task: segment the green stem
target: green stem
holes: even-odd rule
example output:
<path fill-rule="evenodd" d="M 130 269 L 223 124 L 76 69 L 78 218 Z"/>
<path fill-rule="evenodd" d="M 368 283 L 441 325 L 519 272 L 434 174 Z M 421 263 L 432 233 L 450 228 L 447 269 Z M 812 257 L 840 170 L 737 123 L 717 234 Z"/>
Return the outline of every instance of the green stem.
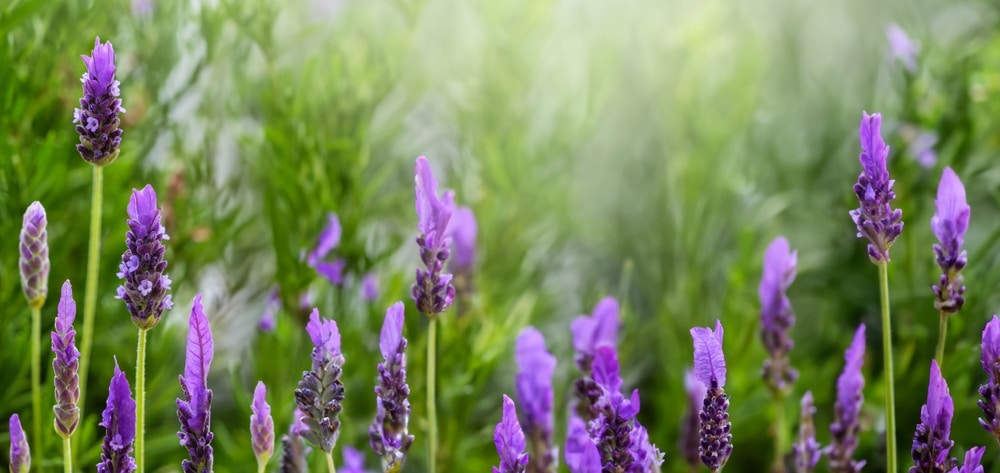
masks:
<path fill-rule="evenodd" d="M 895 409 L 893 354 L 892 348 L 888 277 L 888 264 L 885 260 L 877 264 L 879 271 L 879 279 L 881 298 L 881 306 L 883 329 L 883 350 L 885 370 L 886 435 L 887 473 L 897 473 Z"/>
<path fill-rule="evenodd" d="M 428 460 L 430 473 L 436 472 L 437 450 L 438 445 L 437 436 L 436 393 L 436 321 L 436 317 L 432 315 L 429 319 L 429 334 L 427 350 L 427 411 L 429 428 L 428 433 L 429 455 Z"/>
<path fill-rule="evenodd" d="M 258 473 L 265 473 L 266 471 L 266 462 L 264 462 L 259 459 L 258 460 Z"/>
<path fill-rule="evenodd" d="M 326 461 L 329 473 L 336 473 L 336 469 L 334 463 L 332 451 L 326 453 Z"/>
<path fill-rule="evenodd" d="M 80 419 L 84 418 L 83 410 L 86 405 L 86 391 L 93 336 L 98 284 L 98 273 L 101 242 L 100 238 L 101 226 L 103 183 L 103 166 L 93 165 L 93 184 L 90 223 L 90 230 L 86 282 L 83 313 L 83 325 L 81 334 L 80 379 L 80 396 L 78 404 L 80 411 Z"/>
<path fill-rule="evenodd" d="M 64 461 L 64 473 L 72 473 L 72 452 L 71 441 L 68 437 L 63 439 Z"/>
<path fill-rule="evenodd" d="M 784 396 L 781 392 L 774 395 L 775 405 L 775 424 L 774 463 L 772 469 L 773 473 L 785 473 L 784 454 L 785 446 L 787 442 L 787 438 L 784 403 Z"/>
<path fill-rule="evenodd" d="M 40 466 L 37 468 L 41 471 L 43 462 L 41 458 L 41 454 L 44 450 L 41 440 L 41 418 L 42 414 L 41 401 L 41 389 L 40 385 L 41 379 L 41 359 L 41 341 L 41 328 L 40 313 L 41 303 L 31 305 L 31 372 L 32 380 L 31 385 L 32 393 L 33 429 L 34 431 L 32 435 L 35 453 L 35 463 Z"/>
<path fill-rule="evenodd" d="M 939 334 L 935 358 L 940 368 L 943 366 L 943 359 L 945 346 L 948 321 L 948 314 L 942 311 L 940 313 L 939 330 Z"/>
<path fill-rule="evenodd" d="M 135 449 L 136 471 L 139 473 L 144 473 L 144 429 L 145 407 L 145 370 L 146 348 L 146 329 L 139 329 L 138 334 L 138 341 L 136 371 L 136 428 Z"/>

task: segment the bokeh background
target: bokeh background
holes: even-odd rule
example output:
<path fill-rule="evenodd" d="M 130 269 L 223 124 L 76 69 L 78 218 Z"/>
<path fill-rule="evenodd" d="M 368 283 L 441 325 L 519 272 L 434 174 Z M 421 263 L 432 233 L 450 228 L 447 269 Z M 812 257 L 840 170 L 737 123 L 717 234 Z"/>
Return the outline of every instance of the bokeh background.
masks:
<path fill-rule="evenodd" d="M 91 471 L 99 456 L 99 416 L 114 357 L 133 378 L 136 332 L 115 292 L 130 190 L 150 183 L 158 190 L 170 239 L 167 252 L 176 306 L 149 336 L 147 454 L 151 472 L 177 472 L 185 451 L 178 445 L 175 409 L 187 316 L 194 294 L 204 294 L 218 349 L 211 376 L 216 472 L 250 472 L 254 463 L 248 433 L 250 394 L 257 380 L 266 381 L 279 433 L 288 429 L 297 377 L 309 364 L 301 298 L 338 321 L 345 340 L 347 396 L 339 445 L 360 447 L 375 468 L 365 434 L 372 415 L 378 331 L 386 306 L 406 301 L 415 443 L 406 471 L 426 471 L 424 385 L 426 323 L 407 296 L 418 260 L 412 186 L 414 157 L 428 155 L 439 178 L 480 221 L 475 289 L 443 318 L 439 356 L 442 471 L 483 471 L 496 462 L 491 433 L 500 416 L 501 393 L 513 393 L 513 341 L 522 326 L 537 326 L 560 361 L 556 374 L 557 440 L 562 441 L 573 369 L 568 322 L 610 294 L 624 306 L 620 353 L 626 388 L 639 387 L 643 402 L 639 417 L 666 456 L 665 472 L 689 471 L 676 446 L 684 406 L 683 371 L 693 361 L 688 327 L 724 321 L 735 450 L 726 472 L 766 472 L 772 459 L 772 401 L 758 374 L 766 354 L 759 340 L 758 284 L 763 250 L 776 235 L 786 235 L 799 253 L 799 272 L 790 294 L 797 318 L 792 362 L 802 373 L 786 406 L 794 430 L 799 395 L 810 389 L 816 397 L 819 441 L 828 442 L 835 380 L 855 327 L 868 324 L 865 403 L 859 457 L 868 460 L 866 471 L 884 471 L 884 419 L 877 275 L 847 213 L 858 204 L 850 189 L 859 174 L 857 127 L 862 110 L 883 112 L 895 187 L 906 225 L 890 266 L 897 373 L 899 451 L 904 466 L 925 390 L 938 327 L 929 286 L 938 279 L 929 226 L 940 169 L 951 165 L 965 182 L 972 211 L 966 309 L 951 321 L 945 371 L 955 402 L 956 457 L 973 445 L 987 445 L 987 471 L 1000 471 L 996 442 L 978 424 L 979 332 L 998 307 L 1000 220 L 1000 6 L 988 0 L 847 1 L 763 0 L 498 1 L 494 0 L 214 0 L 144 1 L 7 0 L 0 7 L 0 230 L 4 236 L 0 259 L 0 417 L 30 416 L 28 310 L 19 287 L 16 241 L 25 207 L 38 199 L 48 211 L 52 268 L 42 333 L 50 331 L 60 284 L 69 278 L 82 302 L 92 170 L 76 153 L 71 113 L 81 95 L 82 54 L 89 54 L 96 35 L 115 44 L 124 107 L 122 156 L 106 169 L 97 331 L 78 461 L 80 471 Z M 301 261 L 331 212 L 339 214 L 345 232 L 335 255 L 347 260 L 347 280 L 335 288 Z M 912 72 L 893 56 L 885 30 L 895 22 L 921 46 Z M 282 297 L 275 332 L 257 329 L 275 287 Z M 379 299 L 365 302 L 359 281 L 368 272 L 378 277 Z M 53 472 L 60 452 L 57 437 L 46 428 L 46 466 Z M 6 430 L 0 436 L 6 466 Z"/>

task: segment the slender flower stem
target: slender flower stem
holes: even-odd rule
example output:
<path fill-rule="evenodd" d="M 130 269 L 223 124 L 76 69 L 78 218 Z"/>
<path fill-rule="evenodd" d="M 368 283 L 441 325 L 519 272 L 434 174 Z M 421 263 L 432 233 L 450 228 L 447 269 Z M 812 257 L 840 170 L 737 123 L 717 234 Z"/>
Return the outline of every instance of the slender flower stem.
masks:
<path fill-rule="evenodd" d="M 98 274 L 101 242 L 100 238 L 101 230 L 102 201 L 103 191 L 103 166 L 93 165 L 93 184 L 91 210 L 91 219 L 88 254 L 86 284 L 84 302 L 80 365 L 80 398 L 79 402 L 80 418 L 84 418 L 83 410 L 86 405 L 86 392 L 93 335 L 93 330 L 96 307 L 98 283 Z"/>
<path fill-rule="evenodd" d="M 266 463 L 259 461 L 258 462 L 258 473 L 265 473 L 266 471 Z"/>
<path fill-rule="evenodd" d="M 428 431 L 429 456 L 428 460 L 430 473 L 436 472 L 437 450 L 438 445 L 437 434 L 436 399 L 436 327 L 436 317 L 432 314 L 429 318 L 429 335 L 427 353 L 427 408 L 428 422 L 429 426 Z"/>
<path fill-rule="evenodd" d="M 329 473 L 336 473 L 336 469 L 334 463 L 332 451 L 326 453 L 326 461 Z M 263 468 L 261 468 L 261 471 L 263 471 Z"/>
<path fill-rule="evenodd" d="M 139 329 L 138 334 L 137 362 L 136 367 L 136 429 L 135 448 L 136 472 L 140 473 L 144 473 L 144 428 L 145 406 L 145 369 L 146 347 L 146 329 Z"/>
<path fill-rule="evenodd" d="M 72 453 L 71 440 L 68 438 L 63 438 L 64 462 L 64 473 L 72 473 Z"/>
<path fill-rule="evenodd" d="M 940 367 L 943 367 L 943 359 L 945 346 L 948 321 L 949 316 L 946 312 L 940 311 L 939 334 L 935 359 Z"/>
<path fill-rule="evenodd" d="M 888 269 L 887 261 L 883 260 L 877 263 L 879 270 L 879 278 L 881 298 L 881 306 L 883 329 L 883 350 L 885 370 L 886 436 L 887 473 L 897 473 L 897 465 L 895 411 L 894 378 L 893 357 L 891 335 L 891 322 L 889 302 Z"/>
<path fill-rule="evenodd" d="M 40 343 L 41 336 L 40 307 L 31 306 L 32 319 L 31 332 L 31 357 L 32 393 L 33 427 L 34 431 L 32 436 L 35 447 L 35 463 L 40 466 L 37 469 L 42 470 L 42 464 L 41 453 L 44 449 L 41 442 L 41 416 L 40 365 Z"/>
<path fill-rule="evenodd" d="M 772 473 L 785 473 L 784 454 L 787 438 L 784 403 L 784 393 L 775 393 L 774 397 L 775 405 L 775 417 L 774 424 L 775 432 L 774 455 L 774 463 L 772 469 Z"/>

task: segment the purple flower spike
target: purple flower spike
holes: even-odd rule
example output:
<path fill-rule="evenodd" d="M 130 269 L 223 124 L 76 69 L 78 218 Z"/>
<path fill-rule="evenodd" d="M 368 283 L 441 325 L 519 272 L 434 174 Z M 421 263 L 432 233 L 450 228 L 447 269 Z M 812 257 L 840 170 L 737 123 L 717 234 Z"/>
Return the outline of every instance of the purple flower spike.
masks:
<path fill-rule="evenodd" d="M 970 208 L 967 204 L 965 190 L 961 181 L 950 167 L 945 167 L 939 185 L 936 203 L 937 210 L 931 221 L 931 228 L 940 243 L 933 246 L 937 262 L 943 273 L 940 278 L 939 284 L 932 287 L 936 297 L 935 308 L 946 314 L 953 314 L 959 311 L 964 303 L 964 294 L 965 288 L 961 272 L 967 264 L 966 252 L 962 247 L 964 235 L 968 228 L 970 216 Z"/>
<path fill-rule="evenodd" d="M 493 467 L 493 473 L 525 473 L 529 459 L 528 454 L 524 452 L 526 445 L 525 436 L 518 422 L 516 409 L 512 400 L 504 394 L 503 399 L 503 413 L 501 422 L 497 424 L 494 434 L 494 441 L 500 460 L 500 467 Z"/>
<path fill-rule="evenodd" d="M 404 323 L 404 307 L 402 302 L 397 302 L 388 308 L 380 336 L 380 350 L 384 361 L 378 365 L 379 382 L 375 389 L 376 397 L 376 415 L 369 430 L 370 443 L 375 453 L 382 458 L 383 471 L 398 471 L 402 468 L 407 452 L 415 438 L 408 433 L 408 423 L 410 412 L 410 404 L 408 398 L 410 391 L 406 381 L 406 362 L 405 349 L 408 341 L 402 335 Z"/>
<path fill-rule="evenodd" d="M 866 461 L 853 461 L 853 456 L 858 444 L 858 435 L 860 431 L 859 417 L 863 401 L 864 378 L 861 372 L 865 353 L 865 327 L 863 323 L 857 330 L 850 346 L 845 353 L 845 367 L 837 381 L 837 397 L 834 408 L 834 422 L 830 424 L 831 436 L 831 443 L 827 451 L 831 473 L 856 473 L 861 471 Z"/>
<path fill-rule="evenodd" d="M 178 418 L 182 429 L 178 433 L 180 444 L 188 449 L 190 460 L 185 459 L 182 463 L 183 473 L 203 473 L 212 471 L 213 463 L 213 450 L 211 445 L 214 435 L 211 431 L 211 405 L 213 393 L 207 386 L 207 379 L 214 353 L 214 343 L 208 320 L 203 310 L 201 293 L 194 297 L 189 324 L 185 366 L 185 372 L 179 379 L 184 398 L 176 400 Z"/>
<path fill-rule="evenodd" d="M 439 198 L 437 191 L 437 182 L 425 157 L 421 156 L 416 159 L 415 196 L 415 205 L 418 218 L 418 229 L 421 233 L 416 240 L 424 268 L 418 268 L 416 274 L 416 282 L 410 290 L 419 310 L 430 318 L 442 313 L 451 305 L 455 297 L 455 289 L 452 283 L 452 275 L 444 272 L 444 266 L 450 255 L 448 228 L 453 211 L 452 196 L 449 191 Z"/>
<path fill-rule="evenodd" d="M 554 392 L 552 381 L 557 362 L 556 358 L 546 350 L 544 336 L 534 327 L 526 327 L 519 335 L 516 342 L 515 360 L 518 367 L 515 383 L 517 396 L 522 408 L 522 424 L 529 440 L 530 461 L 527 470 L 532 473 L 554 472 L 558 464 L 558 452 L 552 445 Z"/>
<path fill-rule="evenodd" d="M 684 458 L 692 468 L 696 468 L 700 463 L 700 455 L 699 451 L 701 422 L 700 415 L 707 392 L 707 387 L 696 377 L 691 369 L 686 369 L 684 382 L 688 400 L 685 416 L 681 426 L 681 430 L 678 440 L 678 450 L 682 453 Z"/>
<path fill-rule="evenodd" d="M 985 447 L 977 447 L 970 448 L 966 453 L 964 462 L 961 468 L 957 467 L 952 468 L 948 473 L 985 473 L 984 468 L 980 463 L 985 452 Z"/>
<path fill-rule="evenodd" d="M 129 384 L 125 375 L 119 368 L 116 361 L 113 376 L 110 383 L 106 407 L 102 414 L 102 420 L 99 425 L 105 428 L 106 432 L 102 448 L 101 461 L 97 466 L 98 473 L 132 473 L 136 468 L 135 461 L 131 454 L 136 432 L 136 403 L 133 399 Z"/>
<path fill-rule="evenodd" d="M 816 440 L 815 435 L 815 428 L 813 417 L 816 411 L 813 402 L 813 396 L 808 390 L 803 396 L 801 401 L 800 424 L 797 442 L 793 446 L 793 451 L 795 459 L 797 473 L 812 473 L 821 458 L 822 452 L 820 445 Z"/>
<path fill-rule="evenodd" d="M 601 455 L 587 430 L 583 420 L 574 416 L 569 420 L 565 451 L 565 461 L 571 473 L 601 473 L 602 469 Z"/>
<path fill-rule="evenodd" d="M 761 337 L 770 357 L 764 363 L 762 375 L 773 392 L 778 393 L 788 390 L 797 378 L 797 371 L 790 367 L 789 354 L 793 344 L 789 336 L 789 331 L 794 323 L 791 304 L 785 292 L 794 280 L 796 273 L 797 251 L 791 251 L 788 240 L 779 235 L 768 247 L 765 253 L 762 278 L 759 287 L 759 296 L 761 303 Z"/>
<path fill-rule="evenodd" d="M 331 452 L 339 436 L 340 422 L 338 418 L 344 398 L 344 386 L 341 380 L 342 368 L 345 360 L 341 352 L 341 338 L 337 325 L 333 320 L 321 319 L 318 310 L 313 309 L 306 329 L 314 346 L 311 356 L 312 360 L 311 370 L 304 372 L 294 393 L 297 406 L 302 411 L 298 419 L 306 425 L 309 430 L 299 433 L 303 438 L 328 454 Z"/>
<path fill-rule="evenodd" d="M 946 382 L 936 361 L 932 359 L 928 389 L 927 403 L 921 409 L 921 422 L 917 425 L 912 446 L 912 457 L 916 466 L 909 468 L 909 473 L 934 473 L 947 471 L 957 464 L 955 458 L 950 458 L 949 454 L 954 442 L 949 439 L 952 419 L 954 412 L 954 405 Z"/>
<path fill-rule="evenodd" d="M 894 23 L 890 23 L 886 29 L 886 37 L 889 43 L 890 48 L 890 52 L 894 60 L 901 62 L 907 71 L 911 74 L 916 73 L 917 61 L 917 54 L 919 51 L 919 45 L 913 41 L 901 27 Z"/>
<path fill-rule="evenodd" d="M 726 378 L 726 366 L 722 348 L 723 338 L 723 329 L 721 322 L 717 320 L 715 329 L 696 327 L 690 330 L 694 345 L 694 372 L 697 379 L 707 387 L 707 393 L 704 399 L 700 416 L 700 436 L 699 453 L 702 463 L 714 473 L 720 471 L 733 451 L 731 429 L 728 412 L 729 399 L 724 390 Z"/>
<path fill-rule="evenodd" d="M 28 442 L 21 425 L 18 414 L 14 413 L 9 419 L 10 453 L 10 459 L 9 466 L 11 473 L 28 473 L 30 469 L 30 451 Z"/>
<path fill-rule="evenodd" d="M 68 279 L 62 287 L 61 297 L 58 307 L 54 330 L 51 334 L 52 350 L 55 355 L 52 364 L 54 375 L 55 397 L 56 403 L 54 407 L 55 417 L 54 427 L 57 433 L 64 438 L 68 438 L 74 433 L 79 421 L 79 412 L 78 403 L 80 394 L 79 385 L 79 358 L 80 354 L 75 344 L 75 331 L 73 325 L 76 313 L 76 305 L 73 299 L 72 288 Z"/>
<path fill-rule="evenodd" d="M 121 106 L 119 81 L 115 77 L 116 70 L 114 49 L 110 42 L 101 43 L 98 36 L 91 56 L 81 56 L 87 68 L 81 79 L 83 86 L 83 96 L 80 100 L 80 107 L 74 110 L 73 122 L 80 139 L 77 149 L 83 159 L 92 164 L 101 166 L 109 164 L 118 157 L 122 134 L 119 115 L 126 112 Z"/>
<path fill-rule="evenodd" d="M 149 184 L 141 190 L 133 190 L 127 210 L 129 218 L 127 222 L 129 230 L 126 234 L 126 250 L 123 255 L 117 276 L 124 280 L 123 285 L 118 287 L 116 298 L 124 301 L 135 325 L 143 331 L 155 327 L 165 311 L 172 307 L 171 295 L 167 293 L 170 289 L 171 281 L 168 275 L 164 272 L 167 266 L 163 241 L 170 239 L 161 223 L 161 214 L 157 206 L 157 197 L 154 190 Z"/>
<path fill-rule="evenodd" d="M 896 197 L 892 189 L 894 181 L 889 179 L 887 160 L 889 156 L 889 148 L 884 142 L 880 132 L 881 122 L 881 115 L 877 113 L 870 115 L 863 113 L 859 134 L 862 150 L 859 157 L 863 170 L 854 186 L 854 191 L 861 206 L 857 209 L 849 212 L 858 230 L 857 238 L 865 237 L 869 240 L 868 253 L 872 263 L 889 262 L 889 249 L 903 229 L 902 214 L 901 209 L 892 209 L 890 203 Z"/>
<path fill-rule="evenodd" d="M 259 381 L 255 388 L 252 406 L 252 414 L 250 418 L 250 426 L 252 446 L 259 465 L 266 465 L 273 454 L 274 448 L 274 426 L 273 419 L 271 415 L 271 408 L 266 401 L 266 388 L 263 382 Z"/>
<path fill-rule="evenodd" d="M 339 245 L 342 235 L 342 228 L 338 216 L 331 212 L 327 218 L 328 222 L 321 232 L 317 240 L 316 247 L 309 253 L 307 261 L 309 266 L 314 267 Z"/>
<path fill-rule="evenodd" d="M 475 267 L 476 253 L 477 223 L 475 216 L 470 208 L 462 206 L 456 208 L 450 222 L 449 233 L 452 239 L 454 251 L 450 268 L 454 273 L 467 274 L 471 273 Z"/>
<path fill-rule="evenodd" d="M 293 414 L 293 421 L 289 428 L 289 433 L 282 436 L 282 454 L 279 471 L 282 473 L 305 473 L 308 471 L 306 454 L 310 451 L 304 444 L 302 436 L 307 433 L 309 429 L 301 420 L 304 416 L 300 410 L 296 408 Z"/>
<path fill-rule="evenodd" d="M 47 241 L 47 220 L 45 211 L 42 205 L 36 201 L 29 205 L 24 215 L 19 244 L 20 256 L 19 262 L 21 281 L 23 291 L 30 307 L 38 309 L 43 306 L 47 296 L 47 285 L 50 266 Z"/>
<path fill-rule="evenodd" d="M 982 397 L 978 402 L 979 407 L 983 410 L 984 416 L 978 420 L 983 428 L 990 432 L 1000 441 L 1000 319 L 997 315 L 993 315 L 992 319 L 988 322 L 983 332 L 981 350 L 981 364 L 983 369 L 989 376 L 988 382 L 979 388 L 979 392 Z"/>

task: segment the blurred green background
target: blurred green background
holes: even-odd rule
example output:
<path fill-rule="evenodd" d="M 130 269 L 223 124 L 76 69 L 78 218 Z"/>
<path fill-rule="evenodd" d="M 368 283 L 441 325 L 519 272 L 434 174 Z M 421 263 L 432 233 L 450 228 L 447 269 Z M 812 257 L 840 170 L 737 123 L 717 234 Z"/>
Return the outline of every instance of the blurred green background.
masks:
<path fill-rule="evenodd" d="M 816 397 L 818 440 L 827 444 L 836 377 L 852 333 L 860 322 L 868 324 L 864 424 L 858 456 L 868 461 L 867 471 L 884 471 L 884 419 L 877 275 L 847 213 L 858 205 L 851 189 L 859 173 L 857 127 L 862 110 L 882 112 L 898 203 L 907 222 L 890 266 L 896 354 L 898 435 L 901 465 L 906 466 L 938 332 L 930 285 L 938 279 L 929 227 L 941 167 L 951 165 L 966 184 L 971 209 L 966 309 L 951 321 L 945 371 L 955 402 L 955 457 L 974 445 L 987 445 L 987 471 L 1000 472 L 997 444 L 978 424 L 979 338 L 983 325 L 998 307 L 1000 220 L 1000 7 L 990 0 L 866 2 L 679 0 L 664 1 L 320 0 L 99 1 L 7 0 L 0 7 L 0 232 L 7 236 L 0 257 L 0 418 L 18 411 L 30 426 L 28 310 L 19 286 L 16 241 L 25 207 L 35 199 L 47 207 L 52 268 L 42 334 L 51 329 L 60 284 L 70 278 L 82 311 L 92 170 L 76 153 L 71 113 L 80 96 L 81 54 L 89 54 L 96 35 L 115 44 L 124 107 L 122 156 L 105 170 L 101 273 L 96 337 L 77 466 L 90 472 L 99 455 L 99 416 L 114 357 L 133 378 L 136 332 L 115 292 L 130 190 L 150 183 L 158 190 L 170 239 L 167 252 L 176 306 L 149 336 L 147 463 L 154 472 L 176 472 L 186 452 L 178 445 L 175 409 L 188 311 L 194 294 L 203 292 L 218 350 L 211 374 L 216 472 L 250 471 L 254 462 L 248 435 L 250 392 L 258 379 L 267 383 L 278 432 L 287 431 L 297 378 L 310 365 L 299 300 L 303 294 L 339 324 L 344 337 L 346 398 L 340 446 L 356 446 L 377 466 L 365 433 L 373 413 L 378 331 L 387 305 L 406 301 L 415 442 L 406 471 L 426 471 L 424 385 L 426 323 L 407 296 L 418 260 L 412 186 L 414 157 L 428 155 L 441 182 L 478 215 L 480 250 L 474 292 L 443 318 L 438 357 L 442 471 L 484 471 L 497 462 L 491 434 L 500 417 L 501 392 L 513 394 L 513 338 L 528 323 L 541 329 L 560 362 L 556 373 L 557 441 L 562 443 L 573 368 L 568 323 L 605 295 L 617 296 L 625 308 L 620 352 L 626 388 L 639 387 L 643 401 L 639 417 L 666 456 L 665 472 L 689 471 L 676 446 L 684 406 L 683 370 L 692 360 L 689 326 L 725 323 L 735 450 L 726 472 L 765 472 L 772 460 L 772 402 L 758 372 L 766 355 L 760 341 L 757 293 L 763 249 L 778 234 L 786 235 L 799 253 L 799 273 L 789 293 L 797 316 L 792 361 L 802 374 L 786 404 L 790 434 L 797 424 L 798 396 L 811 389 Z M 348 278 L 335 288 L 300 261 L 332 211 L 341 216 L 345 238 L 334 254 L 347 260 Z M 913 74 L 892 58 L 885 32 L 895 22 L 921 44 Z M 256 328 L 274 286 L 283 296 L 276 332 Z M 936 134 L 936 162 L 928 167 L 918 162 L 920 130 Z M 377 273 L 382 295 L 371 304 L 360 296 L 361 276 Z M 58 438 L 46 427 L 45 467 L 57 471 Z M 49 369 L 44 369 L 46 405 L 53 387 Z"/>

